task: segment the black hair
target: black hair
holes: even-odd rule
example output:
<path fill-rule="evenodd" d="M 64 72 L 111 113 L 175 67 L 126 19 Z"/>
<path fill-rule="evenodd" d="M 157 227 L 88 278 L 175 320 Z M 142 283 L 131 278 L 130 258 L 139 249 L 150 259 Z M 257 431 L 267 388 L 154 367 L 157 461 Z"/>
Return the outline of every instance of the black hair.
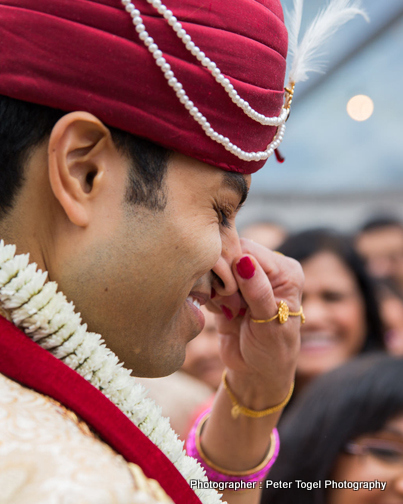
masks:
<path fill-rule="evenodd" d="M 365 232 L 382 229 L 388 227 L 398 227 L 403 229 L 403 225 L 401 221 L 397 218 L 392 216 L 384 215 L 379 215 L 373 217 L 366 222 L 361 228 L 360 232 Z"/>
<path fill-rule="evenodd" d="M 354 248 L 352 240 L 346 236 L 330 229 L 324 228 L 317 228 L 304 231 L 290 236 L 278 250 L 285 254 L 301 262 L 323 251 L 329 251 L 337 256 L 353 275 L 358 287 L 365 306 L 367 333 L 365 344 L 362 350 L 363 352 L 384 349 L 383 329 L 374 281 L 366 271 L 364 262 Z"/>
<path fill-rule="evenodd" d="M 0 218 L 12 208 L 16 197 L 24 181 L 24 167 L 34 147 L 38 146 L 49 137 L 52 129 L 58 120 L 68 112 L 15 99 L 0 95 Z M 130 134 L 115 128 L 109 127 L 113 140 L 120 151 L 127 155 L 131 162 L 131 166 L 126 197 L 127 201 L 142 205 L 153 210 L 162 210 L 166 203 L 163 187 L 163 180 L 167 167 L 170 151 L 148 140 Z"/>
<path fill-rule="evenodd" d="M 346 443 L 364 434 L 373 433 L 382 429 L 386 422 L 396 416 L 403 413 L 403 359 L 382 354 L 374 354 L 359 357 L 336 369 L 319 377 L 302 392 L 286 415 L 279 429 L 281 442 L 280 454 L 267 478 L 274 481 L 293 481 L 289 489 L 276 489 L 269 487 L 264 489 L 261 504 L 326 504 L 326 492 L 323 481 L 332 478 L 332 472 L 338 455 L 342 453 Z M 322 489 L 305 490 L 297 487 L 295 480 L 307 482 L 322 481 Z"/>

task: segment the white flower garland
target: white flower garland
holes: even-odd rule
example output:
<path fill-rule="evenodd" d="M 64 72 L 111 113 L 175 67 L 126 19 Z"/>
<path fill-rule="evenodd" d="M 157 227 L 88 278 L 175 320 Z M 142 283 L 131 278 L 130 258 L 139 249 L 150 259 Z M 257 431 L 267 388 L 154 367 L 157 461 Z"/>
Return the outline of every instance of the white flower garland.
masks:
<path fill-rule="evenodd" d="M 186 455 L 183 444 L 170 426 L 169 419 L 161 416 L 161 408 L 146 396 L 147 392 L 141 384 L 137 383 L 129 370 L 125 369 L 113 352 L 107 348 L 99 334 L 87 332 L 87 325 L 82 323 L 80 314 L 76 313 L 73 303 L 69 303 L 64 295 L 57 291 L 58 287 L 56 282 L 46 282 L 47 274 L 37 269 L 36 263 L 29 264 L 29 255 L 15 255 L 16 249 L 15 245 L 6 245 L 0 239 L 0 306 L 8 312 L 13 323 L 25 332 L 29 337 L 81 375 L 113 402 L 171 461 L 189 484 L 191 479 L 207 481 L 206 473 L 195 459 Z M 204 504 L 215 504 L 222 503 L 220 496 L 214 489 L 195 489 L 195 493 Z"/>

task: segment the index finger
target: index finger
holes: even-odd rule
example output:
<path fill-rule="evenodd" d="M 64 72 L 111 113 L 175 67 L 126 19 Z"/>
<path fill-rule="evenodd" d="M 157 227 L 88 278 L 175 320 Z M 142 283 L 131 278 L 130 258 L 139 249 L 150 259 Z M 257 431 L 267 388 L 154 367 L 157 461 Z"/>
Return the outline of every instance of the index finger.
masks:
<path fill-rule="evenodd" d="M 299 262 L 276 252 L 272 251 L 267 248 L 248 239 L 241 239 L 241 244 L 242 250 L 245 254 L 249 254 L 255 257 L 267 275 L 274 291 L 281 289 L 281 295 L 287 297 L 291 303 L 295 301 L 298 305 L 301 301 L 301 296 L 304 283 L 304 274 L 301 266 Z"/>
<path fill-rule="evenodd" d="M 277 305 L 272 286 L 266 273 L 256 258 L 252 255 L 244 255 L 238 261 L 233 263 L 233 271 L 242 295 L 250 309 L 252 318 L 261 319 L 266 319 L 274 316 L 277 312 Z"/>

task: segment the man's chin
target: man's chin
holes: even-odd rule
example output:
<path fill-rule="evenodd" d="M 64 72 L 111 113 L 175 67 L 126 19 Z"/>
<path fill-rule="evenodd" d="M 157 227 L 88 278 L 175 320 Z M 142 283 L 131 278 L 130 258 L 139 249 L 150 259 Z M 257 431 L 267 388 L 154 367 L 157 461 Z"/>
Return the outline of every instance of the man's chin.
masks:
<path fill-rule="evenodd" d="M 121 361 L 125 362 L 126 367 L 133 370 L 133 376 L 156 378 L 170 375 L 176 371 L 183 365 L 186 355 L 186 344 L 193 339 L 202 331 L 205 321 L 203 313 L 191 302 L 185 301 L 170 319 L 165 316 L 165 322 L 152 327 L 152 320 L 137 327 L 136 336 L 137 348 L 132 347 L 120 348 L 118 355 Z"/>
<path fill-rule="evenodd" d="M 143 360 L 135 365 L 133 368 L 133 375 L 138 377 L 153 378 L 158 378 L 170 375 L 177 371 L 183 364 L 186 354 L 184 345 L 181 349 L 176 346 L 173 350 L 172 345 L 168 354 L 161 358 L 156 355 L 151 356 L 147 361 Z"/>
<path fill-rule="evenodd" d="M 178 371 L 181 366 L 173 367 L 156 367 L 142 373 L 136 372 L 138 371 L 132 373 L 137 377 L 146 378 L 160 378 L 168 376 Z"/>

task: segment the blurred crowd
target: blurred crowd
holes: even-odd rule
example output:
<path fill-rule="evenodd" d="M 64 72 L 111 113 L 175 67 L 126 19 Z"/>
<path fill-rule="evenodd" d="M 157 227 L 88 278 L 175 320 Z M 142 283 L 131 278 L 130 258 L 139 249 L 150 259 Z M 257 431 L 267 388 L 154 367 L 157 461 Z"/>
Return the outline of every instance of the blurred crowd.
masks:
<path fill-rule="evenodd" d="M 384 503 L 397 504 L 403 501 L 403 224 L 395 218 L 378 216 L 369 221 L 353 235 L 346 236 L 329 229 L 311 229 L 288 235 L 278 244 L 279 228 L 271 223 L 266 227 L 266 240 L 273 239 L 279 251 L 301 262 L 305 275 L 305 284 L 302 302 L 307 321 L 301 328 L 301 349 L 298 362 L 295 393 L 280 422 L 281 451 L 267 479 L 261 504 L 361 504 Z M 250 234 L 255 225 L 246 229 L 249 238 L 259 241 L 265 223 L 259 223 L 259 234 Z M 374 482 L 374 488 L 365 487 L 365 482 Z M 286 489 L 280 482 L 293 482 Z"/>
<path fill-rule="evenodd" d="M 331 229 L 308 229 L 293 234 L 278 223 L 267 221 L 255 222 L 240 230 L 240 235 L 293 258 L 301 263 L 306 278 L 302 302 L 307 322 L 301 326 L 301 348 L 298 362 L 294 394 L 281 419 L 279 428 L 281 443 L 280 455 L 270 472 L 264 485 L 263 504 L 311 503 L 318 504 L 370 504 L 374 503 L 403 504 L 403 222 L 388 216 L 375 216 L 349 237 Z M 206 321 L 204 331 L 188 344 L 186 360 L 181 370 L 170 377 L 158 379 L 142 379 L 181 437 L 185 439 L 194 420 L 214 399 L 214 393 L 220 383 L 224 367 L 220 359 L 219 337 L 214 315 L 202 306 Z M 370 489 L 358 482 L 375 481 L 387 483 Z M 348 482 L 341 486 L 335 486 L 334 482 Z M 292 482 L 288 487 L 279 482 Z"/>

